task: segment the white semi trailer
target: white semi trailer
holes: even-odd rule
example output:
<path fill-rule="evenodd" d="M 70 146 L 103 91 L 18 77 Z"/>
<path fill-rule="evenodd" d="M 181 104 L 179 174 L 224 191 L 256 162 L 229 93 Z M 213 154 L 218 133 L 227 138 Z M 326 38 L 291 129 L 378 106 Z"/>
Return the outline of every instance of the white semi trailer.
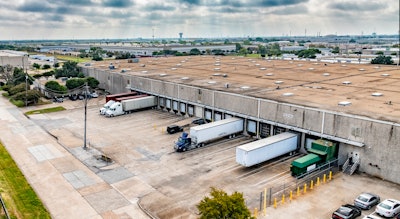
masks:
<path fill-rule="evenodd" d="M 130 113 L 137 110 L 153 107 L 157 105 L 157 101 L 156 97 L 152 96 L 146 96 L 144 97 L 137 98 L 133 99 L 130 99 L 124 100 L 120 102 L 116 102 L 112 105 L 111 105 L 107 111 L 106 110 L 105 116 L 110 117 L 112 117 Z"/>
<path fill-rule="evenodd" d="M 298 134 L 287 132 L 279 134 L 252 142 L 236 147 L 236 162 L 246 167 L 249 167 L 269 160 L 277 157 L 297 150 L 298 146 Z"/>
<path fill-rule="evenodd" d="M 186 151 L 195 148 L 204 146 L 205 144 L 209 142 L 220 138 L 227 137 L 227 136 L 232 137 L 239 133 L 243 132 L 243 119 L 237 118 L 229 118 L 227 119 L 221 120 L 201 125 L 192 127 L 190 129 L 189 135 L 185 132 L 179 138 L 174 147 L 176 151 Z"/>

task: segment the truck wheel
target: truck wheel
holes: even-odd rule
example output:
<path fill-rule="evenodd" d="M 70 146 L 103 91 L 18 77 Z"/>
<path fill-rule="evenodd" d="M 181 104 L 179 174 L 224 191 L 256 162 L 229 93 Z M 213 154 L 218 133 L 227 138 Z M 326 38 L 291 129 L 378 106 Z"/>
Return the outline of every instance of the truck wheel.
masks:
<path fill-rule="evenodd" d="M 185 152 L 186 150 L 186 148 L 183 148 L 182 151 Z"/>

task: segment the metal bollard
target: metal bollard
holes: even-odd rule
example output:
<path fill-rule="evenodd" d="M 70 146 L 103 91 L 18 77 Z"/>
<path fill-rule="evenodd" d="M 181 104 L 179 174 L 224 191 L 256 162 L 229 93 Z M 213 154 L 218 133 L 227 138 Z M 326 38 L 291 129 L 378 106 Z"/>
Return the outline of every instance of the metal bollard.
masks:
<path fill-rule="evenodd" d="M 258 209 L 256 207 L 254 210 L 254 217 L 257 218 L 258 216 Z"/>
<path fill-rule="evenodd" d="M 326 181 L 326 174 L 324 174 L 323 179 L 323 183 L 327 182 Z"/>
<path fill-rule="evenodd" d="M 282 194 L 282 199 L 281 203 L 284 204 L 285 202 L 285 194 Z"/>
<path fill-rule="evenodd" d="M 319 186 L 320 182 L 320 178 L 318 177 L 317 176 L 317 181 L 316 186 Z"/>
<path fill-rule="evenodd" d="M 332 171 L 330 171 L 329 174 L 329 180 L 332 180 Z"/>
<path fill-rule="evenodd" d="M 266 197 L 267 193 L 267 189 L 265 188 L 264 192 L 264 196 L 263 211 L 265 217 L 266 215 L 266 208 L 267 202 Z"/>
<path fill-rule="evenodd" d="M 307 191 L 307 184 L 305 182 L 304 187 L 304 195 Z"/>
<path fill-rule="evenodd" d="M 298 185 L 297 190 L 297 197 L 300 196 L 300 187 Z"/>
<path fill-rule="evenodd" d="M 313 187 L 313 183 L 314 185 L 313 180 L 311 180 L 310 184 L 310 188 L 312 191 Z"/>
<path fill-rule="evenodd" d="M 277 200 L 278 199 L 274 198 L 274 208 L 277 208 Z"/>
<path fill-rule="evenodd" d="M 291 202 L 293 198 L 293 194 L 291 190 L 290 192 L 290 195 L 289 198 Z"/>

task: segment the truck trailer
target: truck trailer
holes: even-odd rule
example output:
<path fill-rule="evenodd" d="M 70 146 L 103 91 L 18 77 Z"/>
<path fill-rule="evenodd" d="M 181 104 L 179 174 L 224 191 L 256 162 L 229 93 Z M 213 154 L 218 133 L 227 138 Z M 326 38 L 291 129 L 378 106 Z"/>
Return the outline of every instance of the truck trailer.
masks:
<path fill-rule="evenodd" d="M 246 167 L 248 167 L 264 162 L 282 155 L 287 154 L 294 151 L 298 149 L 298 134 L 287 132 L 276 135 L 262 139 L 239 146 L 236 149 L 236 162 Z"/>
<path fill-rule="evenodd" d="M 106 103 L 110 101 L 111 100 L 117 101 L 116 100 L 116 98 L 122 97 L 133 96 L 139 94 L 136 92 L 124 92 L 126 93 L 122 93 L 107 95 L 106 98 Z"/>
<path fill-rule="evenodd" d="M 192 127 L 190 128 L 189 135 L 185 131 L 179 138 L 174 147 L 176 151 L 186 151 L 195 148 L 204 146 L 207 143 L 214 140 L 225 137 L 233 137 L 237 134 L 243 132 L 243 123 L 244 125 L 243 119 L 237 118 L 229 118 L 227 119 L 221 120 L 201 125 Z"/>
<path fill-rule="evenodd" d="M 144 94 L 140 95 L 136 95 L 132 96 L 120 97 L 116 98 L 113 100 L 108 101 L 100 110 L 100 114 L 103 115 L 105 115 L 106 111 L 116 102 L 121 102 L 125 100 L 134 99 L 148 96 L 147 94 Z"/>
<path fill-rule="evenodd" d="M 142 97 L 124 100 L 120 102 L 116 102 L 112 105 L 110 107 L 106 112 L 105 115 L 108 117 L 112 117 L 130 113 L 134 111 L 143 109 L 153 107 L 157 105 L 157 101 L 156 97 L 152 96 L 146 96 Z"/>

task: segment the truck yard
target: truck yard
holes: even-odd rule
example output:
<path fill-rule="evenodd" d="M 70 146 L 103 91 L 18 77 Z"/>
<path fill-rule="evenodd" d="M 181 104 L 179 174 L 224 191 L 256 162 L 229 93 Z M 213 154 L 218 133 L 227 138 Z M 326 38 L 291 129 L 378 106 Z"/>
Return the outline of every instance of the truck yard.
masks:
<path fill-rule="evenodd" d="M 88 218 L 93 208 L 103 218 L 149 218 L 137 207 L 137 203 L 152 215 L 159 218 L 198 218 L 196 204 L 210 192 L 209 187 L 214 186 L 222 189 L 229 193 L 236 191 L 242 192 L 250 209 L 259 208 L 259 197 L 264 188 L 292 180 L 290 173 L 290 163 L 300 156 L 286 157 L 269 161 L 251 168 L 245 168 L 235 162 L 235 147 L 249 142 L 253 139 L 242 136 L 232 139 L 222 139 L 207 146 L 182 153 L 174 153 L 174 142 L 181 133 L 166 135 L 165 126 L 174 123 L 180 124 L 184 121 L 190 124 L 190 119 L 157 110 L 147 110 L 112 118 L 106 118 L 98 114 L 98 109 L 105 103 L 103 98 L 89 100 L 87 125 L 88 150 L 83 150 L 83 122 L 84 116 L 83 103 L 79 101 L 66 101 L 53 105 L 63 105 L 68 111 L 39 115 L 31 115 L 29 120 L 51 134 L 42 133 L 40 137 L 31 138 L 32 145 L 40 139 L 50 138 L 58 142 L 46 141 L 52 148 L 48 148 L 47 160 L 31 160 L 29 169 L 21 168 L 49 210 L 55 218 L 67 218 L 77 214 Z M 361 175 L 350 176 L 339 174 L 332 182 L 296 199 L 292 203 L 280 205 L 275 210 L 271 205 L 267 209 L 267 214 L 263 217 L 260 213 L 258 218 L 330 218 L 331 213 L 342 204 L 351 203 L 359 192 L 368 191 L 380 194 L 382 198 L 399 198 L 399 186 L 382 180 Z M 24 129 L 33 129 L 25 117 L 15 112 L 9 115 L 2 109 L 2 124 L 9 120 L 14 133 L 22 135 Z M 55 177 L 54 172 L 47 167 L 46 171 L 30 172 L 47 166 L 48 163 L 63 177 L 51 184 L 45 184 L 36 178 L 46 179 L 49 174 Z M 10 152 L 20 161 L 17 157 L 36 157 L 33 153 L 21 148 L 26 142 L 22 141 Z M 55 197 L 53 188 L 66 182 L 73 190 L 63 189 L 56 193 L 66 193 L 63 197 L 59 196 Z M 99 151 L 102 156 L 111 158 L 112 162 L 103 162 L 98 159 Z M 2 140 L 7 144 L 6 138 L 8 131 L 4 129 Z M 76 194 L 84 201 L 79 203 Z M 369 213 L 363 211 L 363 216 Z M 52 153 L 55 157 L 51 158 Z M 72 174 L 75 178 L 71 179 Z"/>

